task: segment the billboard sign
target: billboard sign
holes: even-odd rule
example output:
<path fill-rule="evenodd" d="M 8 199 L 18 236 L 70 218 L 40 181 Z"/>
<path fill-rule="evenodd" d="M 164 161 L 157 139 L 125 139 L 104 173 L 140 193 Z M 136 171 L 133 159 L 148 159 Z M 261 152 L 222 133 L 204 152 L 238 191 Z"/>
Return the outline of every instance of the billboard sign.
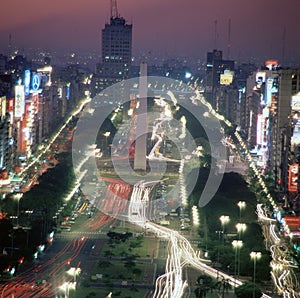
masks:
<path fill-rule="evenodd" d="M 291 101 L 291 109 L 294 111 L 300 111 L 300 92 L 296 94 L 297 95 L 292 96 Z"/>
<path fill-rule="evenodd" d="M 11 98 L 8 100 L 7 111 L 8 112 L 13 112 L 14 110 L 14 100 L 15 99 Z"/>
<path fill-rule="evenodd" d="M 270 78 L 267 78 L 265 94 L 265 102 L 266 106 L 270 107 L 271 106 L 272 98 L 272 91 L 273 83 L 274 79 L 272 77 L 268 77 Z"/>
<path fill-rule="evenodd" d="M 298 183 L 299 165 L 296 163 L 293 164 L 289 166 L 288 179 L 288 191 L 293 193 L 297 193 L 298 191 Z"/>
<path fill-rule="evenodd" d="M 36 73 L 32 76 L 31 87 L 32 91 L 36 92 L 37 91 L 39 90 L 41 82 L 40 77 L 38 73 Z"/>
<path fill-rule="evenodd" d="M 300 119 L 294 119 L 294 125 L 292 139 L 291 141 L 292 145 L 299 145 L 300 143 Z"/>
<path fill-rule="evenodd" d="M 28 96 L 30 93 L 30 79 L 31 73 L 29 69 L 27 69 L 26 71 L 25 69 L 24 76 L 24 84 L 25 92 L 25 96 Z"/>
<path fill-rule="evenodd" d="M 257 121 L 256 142 L 257 145 L 261 145 L 263 144 L 263 140 L 264 124 L 264 119 L 262 114 L 259 114 L 257 117 Z"/>
<path fill-rule="evenodd" d="M 234 72 L 229 70 L 225 70 L 223 75 L 222 73 L 220 76 L 220 84 L 223 85 L 228 85 L 232 84 L 233 80 Z"/>
<path fill-rule="evenodd" d="M 66 97 L 68 101 L 70 98 L 70 85 L 72 84 L 68 83 L 66 85 Z"/>
<path fill-rule="evenodd" d="M 279 63 L 279 61 L 277 60 L 273 60 L 269 59 L 271 60 L 266 60 L 265 63 L 265 67 L 269 69 L 269 70 L 276 69 L 278 67 Z"/>
<path fill-rule="evenodd" d="M 256 75 L 256 83 L 259 85 L 263 84 L 265 82 L 266 78 L 266 73 L 264 72 L 257 72 Z"/>
<path fill-rule="evenodd" d="M 0 113 L 1 117 L 5 117 L 6 113 L 6 108 L 7 110 L 6 103 L 6 96 L 2 96 L 4 97 L 0 97 Z"/>
<path fill-rule="evenodd" d="M 15 98 L 14 115 L 16 117 L 22 117 L 23 113 L 24 115 L 25 96 L 25 92 L 24 85 L 16 85 L 15 88 Z"/>

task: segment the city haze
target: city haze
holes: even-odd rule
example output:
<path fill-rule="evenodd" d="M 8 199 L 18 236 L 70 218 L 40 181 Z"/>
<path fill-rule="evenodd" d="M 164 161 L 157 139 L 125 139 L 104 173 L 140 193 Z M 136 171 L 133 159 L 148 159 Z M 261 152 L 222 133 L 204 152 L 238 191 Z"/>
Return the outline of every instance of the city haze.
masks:
<path fill-rule="evenodd" d="M 120 15 L 133 25 L 133 51 L 135 55 L 142 54 L 171 57 L 182 56 L 204 59 L 207 51 L 214 48 L 222 49 L 224 54 L 237 61 L 243 61 L 264 60 L 268 58 L 275 58 L 290 64 L 299 62 L 296 57 L 300 50 L 300 41 L 296 39 L 298 26 L 298 13 L 299 1 L 291 0 L 285 3 L 279 0 L 253 1 L 244 1 L 230 0 L 225 2 L 218 0 L 211 1 L 183 0 L 147 1 L 125 0 L 118 2 L 118 10 Z M 106 0 L 73 1 L 69 0 L 60 1 L 56 0 L 40 2 L 35 0 L 29 0 L 22 3 L 16 0 L 10 1 L 4 0 L 1 6 L 2 13 L 0 31 L 1 51 L 5 53 L 8 49 L 10 34 L 12 48 L 23 49 L 25 54 L 31 48 L 40 48 L 61 53 L 75 51 L 82 53 L 88 52 L 101 50 L 101 30 L 110 19 L 110 1 Z M 227 46 L 230 40 L 230 52 Z"/>

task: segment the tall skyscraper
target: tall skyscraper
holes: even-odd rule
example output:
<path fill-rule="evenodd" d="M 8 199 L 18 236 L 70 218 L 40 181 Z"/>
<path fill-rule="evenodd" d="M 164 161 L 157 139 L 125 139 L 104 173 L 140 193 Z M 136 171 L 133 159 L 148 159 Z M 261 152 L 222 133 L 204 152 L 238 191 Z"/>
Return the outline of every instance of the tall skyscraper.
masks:
<path fill-rule="evenodd" d="M 111 1 L 111 14 L 110 23 L 107 23 L 102 31 L 102 62 L 98 68 L 98 76 L 95 88 L 96 88 L 95 92 L 100 91 L 113 84 L 129 78 L 132 55 L 132 24 L 128 24 L 124 18 L 119 15 L 116 6 L 116 1 Z"/>

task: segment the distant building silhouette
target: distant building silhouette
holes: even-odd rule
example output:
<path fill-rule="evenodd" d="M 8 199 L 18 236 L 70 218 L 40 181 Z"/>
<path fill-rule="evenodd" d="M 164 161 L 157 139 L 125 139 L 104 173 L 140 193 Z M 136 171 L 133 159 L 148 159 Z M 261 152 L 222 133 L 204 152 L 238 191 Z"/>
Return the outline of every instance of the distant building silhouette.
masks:
<path fill-rule="evenodd" d="M 230 60 L 223 60 L 223 55 L 222 51 L 215 49 L 214 48 L 213 52 L 208 52 L 207 54 L 206 75 L 205 94 L 208 101 L 215 107 L 217 106 L 216 97 L 216 93 L 217 89 L 220 85 L 220 77 L 222 73 L 223 75 L 225 70 L 233 71 L 234 69 L 234 61 Z"/>

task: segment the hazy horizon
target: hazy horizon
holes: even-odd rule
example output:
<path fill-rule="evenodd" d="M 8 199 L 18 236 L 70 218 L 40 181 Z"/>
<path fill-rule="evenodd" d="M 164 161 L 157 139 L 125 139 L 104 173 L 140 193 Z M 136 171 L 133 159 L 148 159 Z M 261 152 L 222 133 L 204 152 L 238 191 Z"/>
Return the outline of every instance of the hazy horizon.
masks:
<path fill-rule="evenodd" d="M 277 59 L 282 63 L 300 63 L 300 40 L 296 38 L 298 26 L 298 0 L 289 0 L 285 6 L 281 0 L 266 0 L 262 2 L 257 0 L 247 2 L 235 0 L 228 0 L 225 4 L 222 0 L 204 1 L 190 0 L 186 1 L 178 0 L 152 1 L 118 0 L 118 13 L 133 25 L 133 54 L 137 56 L 143 53 L 154 57 L 158 55 L 173 57 L 178 56 L 205 59 L 207 52 L 216 48 L 222 50 L 224 58 L 245 62 L 250 62 L 254 59 L 262 61 L 266 59 Z M 56 0 L 41 3 L 36 0 L 28 0 L 22 7 L 17 0 L 4 0 L 2 4 L 2 14 L 0 30 L 1 52 L 7 53 L 10 35 L 12 48 L 24 49 L 25 53 L 30 48 L 39 48 L 46 49 L 60 53 L 75 51 L 82 53 L 101 52 L 101 30 L 110 19 L 110 0 L 102 0 L 75 1 L 67 0 L 62 1 Z"/>

